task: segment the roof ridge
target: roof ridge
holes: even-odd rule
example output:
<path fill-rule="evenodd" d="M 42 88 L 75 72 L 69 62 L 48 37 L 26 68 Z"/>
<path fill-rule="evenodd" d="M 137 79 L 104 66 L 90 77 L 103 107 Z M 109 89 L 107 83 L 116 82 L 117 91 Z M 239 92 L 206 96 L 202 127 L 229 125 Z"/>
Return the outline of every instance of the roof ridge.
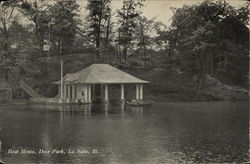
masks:
<path fill-rule="evenodd" d="M 94 65 L 93 64 L 91 65 L 86 68 L 80 71 L 82 71 L 88 69 L 90 70 L 86 70 L 89 72 L 86 73 L 86 77 L 87 77 L 85 80 L 86 81 L 88 79 L 88 76 L 93 69 L 94 68 L 90 68 Z M 79 77 L 80 77 L 80 76 L 79 75 Z"/>

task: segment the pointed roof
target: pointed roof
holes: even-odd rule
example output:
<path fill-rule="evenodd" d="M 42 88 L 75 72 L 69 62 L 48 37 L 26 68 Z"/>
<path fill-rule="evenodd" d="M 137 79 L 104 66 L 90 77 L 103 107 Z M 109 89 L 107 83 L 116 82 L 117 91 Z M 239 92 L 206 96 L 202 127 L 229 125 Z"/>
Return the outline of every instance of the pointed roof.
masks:
<path fill-rule="evenodd" d="M 77 83 L 96 84 L 119 84 L 138 83 L 147 83 L 150 81 L 145 81 L 135 77 L 129 74 L 107 64 L 93 64 L 75 73 L 70 74 L 66 74 L 64 77 L 64 82 L 69 83 Z M 55 82 L 53 83 L 55 84 L 60 84 L 60 80 Z"/>

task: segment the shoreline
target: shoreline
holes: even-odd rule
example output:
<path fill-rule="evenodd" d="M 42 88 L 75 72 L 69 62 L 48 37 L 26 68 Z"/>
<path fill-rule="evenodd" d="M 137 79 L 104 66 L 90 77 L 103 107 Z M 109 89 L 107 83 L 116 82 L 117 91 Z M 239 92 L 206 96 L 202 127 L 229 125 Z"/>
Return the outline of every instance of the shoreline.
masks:
<path fill-rule="evenodd" d="M 45 105 L 54 106 L 86 106 L 96 104 L 103 104 L 101 103 L 82 104 L 71 104 L 63 103 L 65 104 L 47 103 L 36 103 L 29 101 L 28 103 L 27 101 L 24 103 L 12 103 L 4 104 L 0 104 L 0 108 L 2 106 L 19 106 L 32 105 L 36 105 L 47 106 Z M 213 100 L 203 101 L 199 100 L 195 101 L 191 101 L 187 100 L 188 101 L 171 100 L 164 101 L 160 100 L 156 101 L 154 101 L 154 104 L 158 104 L 173 103 L 206 103 L 226 102 L 248 102 L 246 103 L 250 102 L 246 100 Z M 119 104 L 118 100 L 113 102 L 110 103 L 112 104 Z"/>

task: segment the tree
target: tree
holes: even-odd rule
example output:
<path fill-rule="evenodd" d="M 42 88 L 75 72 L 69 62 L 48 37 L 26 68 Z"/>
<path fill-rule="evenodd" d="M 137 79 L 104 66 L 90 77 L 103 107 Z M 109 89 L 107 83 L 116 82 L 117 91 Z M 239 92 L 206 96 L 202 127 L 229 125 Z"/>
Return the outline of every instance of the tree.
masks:
<path fill-rule="evenodd" d="M 152 37 L 150 36 L 150 32 L 152 35 L 153 31 L 154 21 L 155 18 L 149 19 L 145 18 L 147 17 L 139 16 L 137 20 L 138 21 L 136 29 L 136 37 L 138 41 L 137 45 L 139 48 L 140 55 L 140 59 L 143 60 L 143 55 L 144 57 L 144 61 L 146 65 L 147 57 L 147 52 L 148 46 L 153 44 Z"/>
<path fill-rule="evenodd" d="M 247 83 L 246 77 L 248 70 L 248 55 L 247 51 L 248 47 L 248 41 L 249 31 L 246 26 L 249 12 L 245 6 L 239 9 L 234 8 L 224 1 L 210 1 L 205 1 L 198 5 L 185 6 L 176 10 L 173 17 L 173 20 L 168 36 L 173 36 L 168 38 L 168 41 L 181 56 L 181 61 L 183 69 L 193 74 L 198 75 L 196 92 L 198 95 L 203 80 L 206 74 L 213 76 L 230 83 L 241 85 Z"/>
<path fill-rule="evenodd" d="M 107 42 L 109 35 L 109 30 L 111 15 L 110 0 L 88 0 L 87 9 L 89 10 L 89 14 L 87 19 L 89 28 L 89 32 L 88 35 L 92 38 L 95 45 L 96 51 L 96 56 L 98 60 L 100 55 L 100 50 L 102 38 L 102 34 L 104 31 L 105 25 L 107 22 L 107 29 L 106 38 L 106 42 Z"/>
<path fill-rule="evenodd" d="M 139 17 L 141 13 L 140 8 L 144 5 L 140 2 L 142 1 L 137 1 L 129 0 L 127 1 L 123 1 L 123 5 L 121 9 L 118 12 L 118 21 L 119 25 L 118 30 L 119 35 L 118 40 L 118 44 L 122 46 L 123 48 L 123 57 L 125 61 L 126 64 L 127 60 L 127 53 L 129 47 L 130 49 L 132 42 L 135 32 L 135 29 L 137 25 L 136 22 L 136 18 L 138 18 Z"/>
<path fill-rule="evenodd" d="M 53 6 L 49 8 L 50 14 L 51 12 L 51 17 L 49 23 L 49 42 L 52 42 L 53 45 L 57 47 L 57 54 L 60 55 L 64 54 L 65 52 L 69 52 L 71 49 L 76 35 L 79 30 L 79 25 L 81 24 L 79 18 L 79 6 L 76 2 L 76 0 L 69 0 L 65 1 L 61 0 L 56 2 Z"/>
<path fill-rule="evenodd" d="M 40 52 L 41 54 L 43 51 L 44 41 L 46 33 L 47 29 L 48 31 L 47 25 L 49 21 L 50 15 L 49 17 L 48 12 L 47 10 L 49 6 L 48 5 L 44 0 L 37 0 L 33 1 L 21 0 L 18 4 L 18 6 L 21 12 L 28 20 L 32 21 L 35 25 L 35 30 L 34 30 L 36 38 L 36 45 L 38 45 L 38 49 Z"/>
<path fill-rule="evenodd" d="M 0 2 L 0 31 L 3 37 L 2 54 L 4 56 L 9 56 L 9 47 L 10 45 L 9 40 L 11 33 L 12 30 L 15 23 L 17 23 L 18 19 L 18 14 L 15 7 L 14 2 Z"/>
<path fill-rule="evenodd" d="M 14 42 L 11 39 L 13 33 L 12 33 L 15 26 L 19 24 L 18 21 L 18 13 L 16 10 L 15 2 L 13 1 L 9 1 L 7 2 L 0 2 L 0 41 L 1 39 L 0 46 L 0 63 L 1 71 L 0 73 L 8 78 L 8 71 L 9 73 L 11 69 L 12 70 L 15 63 L 15 55 L 10 53 L 11 46 L 12 46 Z"/>

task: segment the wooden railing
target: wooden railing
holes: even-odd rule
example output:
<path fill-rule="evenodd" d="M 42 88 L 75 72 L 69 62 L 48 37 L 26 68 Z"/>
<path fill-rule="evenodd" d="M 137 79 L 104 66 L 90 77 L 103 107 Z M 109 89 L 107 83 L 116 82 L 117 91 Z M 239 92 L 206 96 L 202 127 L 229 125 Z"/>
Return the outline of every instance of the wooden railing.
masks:
<path fill-rule="evenodd" d="M 38 93 L 31 88 L 25 81 L 21 80 L 20 81 L 20 87 L 28 94 L 32 97 L 41 97 Z"/>

